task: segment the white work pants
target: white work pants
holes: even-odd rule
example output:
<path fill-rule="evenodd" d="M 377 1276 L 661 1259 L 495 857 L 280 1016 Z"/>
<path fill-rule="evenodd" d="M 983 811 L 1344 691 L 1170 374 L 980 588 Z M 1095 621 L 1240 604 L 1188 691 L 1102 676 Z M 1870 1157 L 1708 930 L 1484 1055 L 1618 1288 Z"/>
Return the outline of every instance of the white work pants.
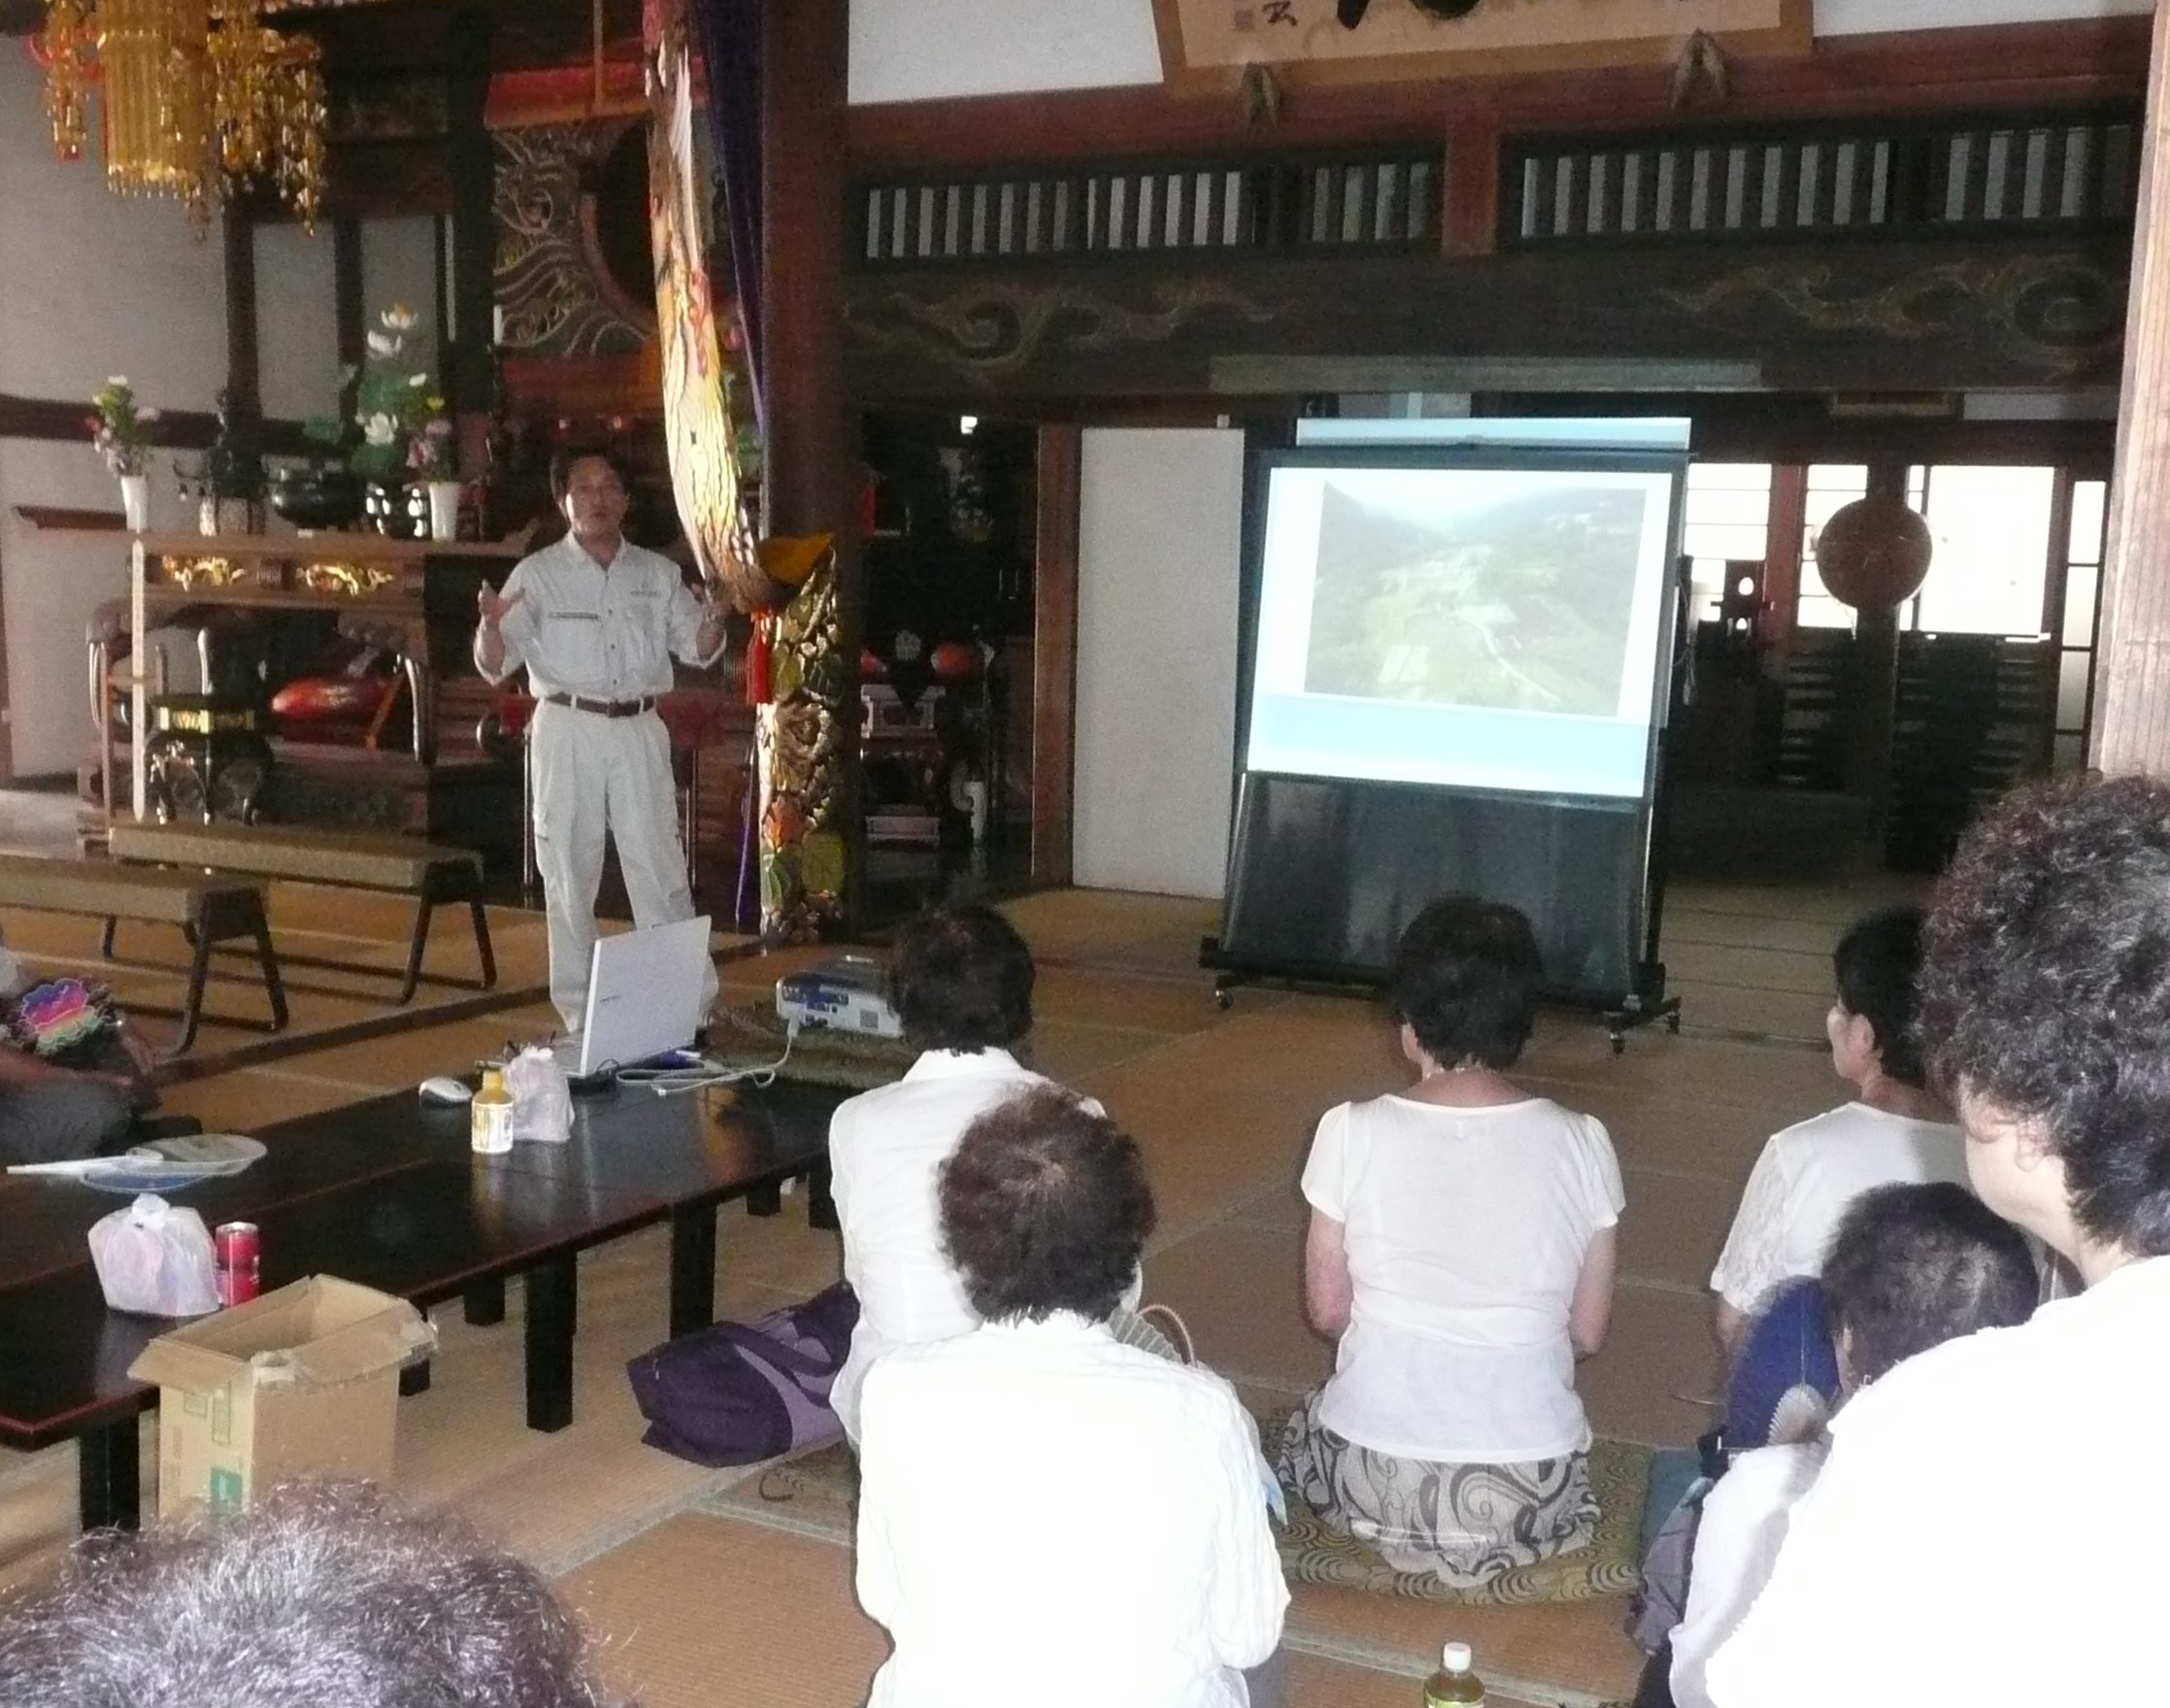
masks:
<path fill-rule="evenodd" d="M 678 823 L 668 732 L 657 714 L 617 719 L 545 702 L 536 708 L 529 733 L 533 825 L 537 863 L 546 897 L 551 1000 L 569 1031 L 577 1031 L 583 1020 L 595 936 L 594 909 L 604 858 L 606 832 L 615 846 L 635 923 L 644 927 L 691 919 L 695 913 Z M 712 964 L 706 978 L 702 1012 L 712 1008 L 718 982 Z"/>

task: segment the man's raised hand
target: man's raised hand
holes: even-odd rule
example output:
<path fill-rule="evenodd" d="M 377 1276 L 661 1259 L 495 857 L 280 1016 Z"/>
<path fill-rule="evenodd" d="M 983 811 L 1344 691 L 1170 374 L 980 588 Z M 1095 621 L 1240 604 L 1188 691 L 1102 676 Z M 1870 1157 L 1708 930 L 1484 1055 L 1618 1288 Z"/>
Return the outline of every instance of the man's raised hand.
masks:
<path fill-rule="evenodd" d="M 478 609 L 480 618 L 484 626 L 495 629 L 501 621 L 524 597 L 524 591 L 502 595 L 485 581 L 478 587 Z"/>

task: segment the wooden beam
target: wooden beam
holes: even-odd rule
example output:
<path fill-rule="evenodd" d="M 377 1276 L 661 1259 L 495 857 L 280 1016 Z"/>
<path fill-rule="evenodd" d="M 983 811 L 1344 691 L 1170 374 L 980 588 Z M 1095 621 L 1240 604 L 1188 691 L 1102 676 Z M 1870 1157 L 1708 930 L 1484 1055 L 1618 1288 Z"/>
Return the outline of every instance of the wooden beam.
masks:
<path fill-rule="evenodd" d="M 1498 129 L 1482 123 L 1454 127 L 1449 134 L 1440 222 L 1445 252 L 1455 257 L 1495 253 L 1499 236 L 1501 139 Z"/>
<path fill-rule="evenodd" d="M 2128 308 L 2118 452 L 2111 490 L 2090 757 L 2094 766 L 2111 773 L 2170 771 L 2170 4 L 2157 5 Z"/>
<path fill-rule="evenodd" d="M 89 444 L 92 435 L 89 403 L 58 399 L 29 398 L 0 392 L 0 437 Z M 214 442 L 217 431 L 217 419 L 210 412 L 166 410 L 150 426 L 151 443 L 166 449 L 205 450 Z M 306 449 L 300 421 L 274 420 L 263 422 L 263 449 L 280 454 L 299 453 Z"/>
<path fill-rule="evenodd" d="M 361 224 L 359 218 L 343 217 L 333 221 L 334 295 L 337 352 L 341 367 L 360 366 L 366 352 L 367 310 L 364 300 L 364 274 Z"/>
<path fill-rule="evenodd" d="M 1434 138 L 1445 123 L 1488 125 L 1504 133 L 1617 129 L 1678 123 L 1670 70 L 1626 68 L 1600 72 L 1466 79 L 1290 92 L 1275 125 L 1252 125 L 1232 85 L 1225 99 L 1185 98 L 1154 86 L 875 104 L 851 109 L 847 140 L 853 172 L 1131 154 L 1263 151 Z M 1697 115 L 1699 121 L 1753 120 L 2055 108 L 2138 100 L 2146 86 L 2148 19 L 2129 17 L 1837 38 L 1821 42 L 1809 57 L 1734 63 L 1728 104 Z"/>
<path fill-rule="evenodd" d="M 1040 427 L 1037 452 L 1029 877 L 1034 887 L 1064 887 L 1073 881 L 1077 628 L 1079 586 L 1079 529 L 1083 431 L 1072 424 Z"/>
<path fill-rule="evenodd" d="M 240 419 L 250 419 L 261 415 L 257 274 L 253 223 L 245 211 L 229 207 L 223 214 L 221 225 L 227 342 L 227 374 L 225 388 Z"/>

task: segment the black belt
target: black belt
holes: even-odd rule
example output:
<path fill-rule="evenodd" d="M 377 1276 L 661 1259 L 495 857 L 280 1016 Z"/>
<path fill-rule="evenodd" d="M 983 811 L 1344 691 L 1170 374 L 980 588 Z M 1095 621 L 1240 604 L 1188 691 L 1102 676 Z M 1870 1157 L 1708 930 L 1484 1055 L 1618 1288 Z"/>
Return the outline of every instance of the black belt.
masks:
<path fill-rule="evenodd" d="M 544 696 L 546 702 L 613 719 L 636 717 L 653 709 L 657 702 L 652 695 L 625 701 L 610 701 L 561 692 L 553 692 Z"/>

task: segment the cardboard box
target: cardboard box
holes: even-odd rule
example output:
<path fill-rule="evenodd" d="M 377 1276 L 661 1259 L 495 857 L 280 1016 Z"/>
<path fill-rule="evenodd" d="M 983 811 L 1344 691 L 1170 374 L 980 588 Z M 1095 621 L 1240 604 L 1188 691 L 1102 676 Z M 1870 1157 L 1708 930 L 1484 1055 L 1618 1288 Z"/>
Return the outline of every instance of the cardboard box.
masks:
<path fill-rule="evenodd" d="M 162 1517 L 195 1501 L 218 1511 L 246 1505 L 256 1491 L 299 1476 L 334 1476 L 389 1481 L 393 1467 L 398 1370 L 434 1348 L 435 1332 L 416 1309 L 402 1299 L 334 1278 L 317 1275 L 164 1334 L 147 1347 L 128 1369 L 131 1378 L 159 1386 L 159 1512 Z"/>

